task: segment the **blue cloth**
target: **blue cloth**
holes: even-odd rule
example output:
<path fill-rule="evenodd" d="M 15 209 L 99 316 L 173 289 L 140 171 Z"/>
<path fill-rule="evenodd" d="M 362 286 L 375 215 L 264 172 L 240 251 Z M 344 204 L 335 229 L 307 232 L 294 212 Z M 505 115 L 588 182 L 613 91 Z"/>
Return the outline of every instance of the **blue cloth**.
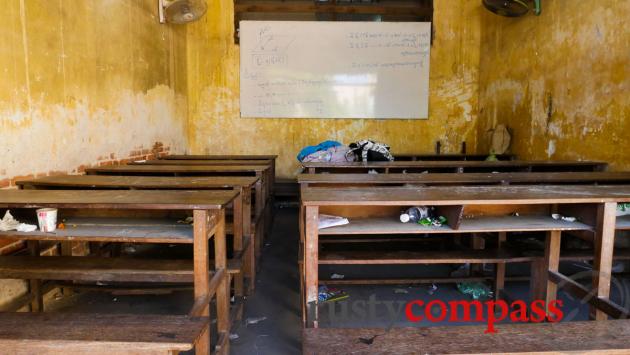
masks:
<path fill-rule="evenodd" d="M 313 146 L 308 146 L 302 149 L 297 156 L 298 161 L 302 161 L 305 157 L 313 153 L 331 148 L 331 147 L 342 146 L 342 144 L 336 141 L 327 140 L 327 141 L 322 142 L 317 145 Z"/>

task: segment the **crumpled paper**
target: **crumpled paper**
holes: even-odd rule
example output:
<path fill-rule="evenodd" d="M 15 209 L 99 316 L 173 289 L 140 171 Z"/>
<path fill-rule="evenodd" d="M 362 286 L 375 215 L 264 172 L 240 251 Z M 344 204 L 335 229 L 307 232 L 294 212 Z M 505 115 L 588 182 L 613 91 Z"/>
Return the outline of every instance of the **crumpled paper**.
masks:
<path fill-rule="evenodd" d="M 31 232 L 37 230 L 37 226 L 23 223 L 21 223 L 14 218 L 11 214 L 9 210 L 7 210 L 4 216 L 0 222 L 0 231 L 7 231 L 16 230 L 20 232 Z"/>

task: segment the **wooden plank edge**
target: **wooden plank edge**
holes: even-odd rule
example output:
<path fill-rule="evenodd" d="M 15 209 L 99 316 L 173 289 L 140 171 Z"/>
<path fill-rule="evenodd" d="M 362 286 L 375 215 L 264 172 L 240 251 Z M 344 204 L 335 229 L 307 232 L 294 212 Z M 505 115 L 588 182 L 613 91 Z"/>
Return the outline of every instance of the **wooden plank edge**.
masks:
<path fill-rule="evenodd" d="M 227 275 L 224 269 L 216 270 L 209 283 L 209 293 L 201 297 L 196 299 L 189 313 L 190 317 L 202 316 L 203 311 L 209 304 L 212 299 L 216 293 L 217 289 L 219 285 Z"/>
<path fill-rule="evenodd" d="M 587 302 L 594 307 L 612 317 L 616 319 L 627 319 L 630 312 L 622 307 L 605 298 L 600 297 L 596 297 L 594 291 L 590 290 L 566 276 L 554 271 L 548 270 L 548 278 L 553 282 L 570 293 L 582 299 L 588 298 Z"/>

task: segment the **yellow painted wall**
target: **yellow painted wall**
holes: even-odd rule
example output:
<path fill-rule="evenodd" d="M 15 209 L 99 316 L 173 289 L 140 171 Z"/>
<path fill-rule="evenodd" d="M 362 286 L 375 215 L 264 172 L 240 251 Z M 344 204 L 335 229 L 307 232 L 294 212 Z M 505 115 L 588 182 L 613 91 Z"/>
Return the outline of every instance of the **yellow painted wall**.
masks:
<path fill-rule="evenodd" d="M 498 123 L 506 123 L 513 131 L 513 151 L 522 159 L 592 159 L 610 161 L 614 170 L 630 169 L 630 155 L 628 149 L 630 133 L 630 27 L 627 22 L 630 17 L 630 0 L 542 0 L 543 9 L 541 17 L 531 15 L 516 19 L 504 18 L 485 11 L 482 17 L 482 31 L 480 71 L 480 132 L 479 149 L 485 149 L 486 141 L 481 137 L 485 131 Z"/>
<path fill-rule="evenodd" d="M 184 151 L 186 147 L 187 104 L 185 96 L 186 86 L 185 29 L 158 24 L 156 0 L 3 0 L 0 9 L 0 76 L 0 187 L 16 176 L 47 173 L 51 171 L 75 171 L 79 166 L 125 158 L 142 149 L 151 149 L 158 141 L 173 151 Z"/>
<path fill-rule="evenodd" d="M 459 152 L 461 142 L 466 141 L 470 152 L 475 149 L 476 144 L 478 101 L 478 77 L 481 5 L 479 0 L 436 0 L 434 17 L 435 35 L 431 52 L 429 121 L 413 121 L 340 120 L 332 119 L 239 119 L 239 47 L 233 42 L 233 2 L 229 0 L 208 0 L 208 13 L 201 21 L 188 25 L 187 41 L 189 118 L 188 134 L 190 153 L 200 154 L 209 152 L 239 154 L 279 154 L 277 175 L 286 177 L 294 175 L 299 167 L 295 157 L 303 146 L 315 144 L 327 139 L 332 139 L 347 143 L 364 138 L 371 138 L 391 144 L 393 152 L 433 152 L 435 140 L 442 140 L 443 152 Z"/>

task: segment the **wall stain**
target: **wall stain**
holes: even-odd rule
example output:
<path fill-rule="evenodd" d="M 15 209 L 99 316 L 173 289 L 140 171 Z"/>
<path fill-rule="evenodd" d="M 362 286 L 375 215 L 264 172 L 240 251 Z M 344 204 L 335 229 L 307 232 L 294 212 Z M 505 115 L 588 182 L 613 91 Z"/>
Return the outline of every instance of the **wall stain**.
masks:
<path fill-rule="evenodd" d="M 152 0 L 103 1 L 97 0 L 74 1 L 70 0 L 40 1 L 30 0 L 10 0 L 0 8 L 0 16 L 7 19 L 0 28 L 0 72 L 3 78 L 0 82 L 0 154 L 0 182 L 19 176 L 78 171 L 78 167 L 102 163 L 104 157 L 113 154 L 120 159 L 128 157 L 131 150 L 150 146 L 155 142 L 161 142 L 175 152 L 184 152 L 187 146 L 186 51 L 186 30 L 182 27 L 160 25 L 157 20 L 156 2 Z"/>
<path fill-rule="evenodd" d="M 610 161 L 612 170 L 630 170 L 630 156 L 626 152 L 627 141 L 630 136 L 630 108 L 628 96 L 630 89 L 630 28 L 625 23 L 630 14 L 630 2 L 615 0 L 557 0 L 546 2 L 541 16 L 530 15 L 515 19 L 505 18 L 486 12 L 482 16 L 481 54 L 479 88 L 479 100 L 482 110 L 478 126 L 480 134 L 502 122 L 513 129 L 512 151 L 523 159 L 556 159 L 601 160 Z M 478 149 L 487 149 L 487 142 L 480 139 Z M 550 118 L 548 110 L 551 99 L 553 104 Z"/>

